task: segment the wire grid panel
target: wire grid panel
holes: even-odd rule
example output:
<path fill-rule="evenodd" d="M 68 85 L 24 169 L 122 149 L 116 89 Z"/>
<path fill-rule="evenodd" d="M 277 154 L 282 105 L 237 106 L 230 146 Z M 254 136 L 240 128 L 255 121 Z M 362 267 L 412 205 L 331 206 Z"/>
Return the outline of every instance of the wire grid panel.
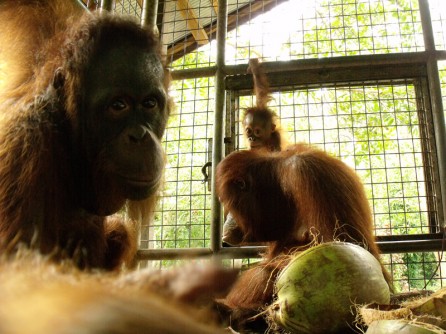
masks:
<path fill-rule="evenodd" d="M 215 43 L 208 44 L 215 39 L 216 33 L 217 8 L 212 0 L 180 0 L 178 1 L 160 1 L 159 5 L 162 14 L 161 31 L 162 41 L 167 49 L 167 58 L 170 63 L 174 63 L 173 68 L 180 69 L 199 67 L 208 67 L 215 63 L 216 50 Z"/>
<path fill-rule="evenodd" d="M 359 1 L 351 0 L 318 0 L 314 1 L 287 1 L 278 5 L 264 14 L 253 19 L 229 32 L 227 48 L 229 48 L 227 59 L 229 63 L 246 63 L 247 59 L 260 57 L 266 61 L 271 61 L 314 58 L 402 52 L 424 51 L 424 46 L 421 23 L 417 0 L 400 1 L 372 0 L 363 0 Z"/>
<path fill-rule="evenodd" d="M 142 4 L 143 0 L 115 0 L 113 6 L 113 10 L 115 13 L 127 15 L 131 15 L 136 17 L 139 19 L 141 19 L 142 8 Z"/>
<path fill-rule="evenodd" d="M 443 251 L 439 252 L 411 253 L 398 253 L 382 255 L 382 260 L 386 268 L 392 275 L 395 292 L 403 292 L 415 290 L 429 289 L 434 291 L 446 286 L 446 263 Z"/>
<path fill-rule="evenodd" d="M 442 102 L 444 111 L 446 112 L 446 61 L 439 61 L 438 64 L 439 73 L 440 81 L 442 96 Z"/>
<path fill-rule="evenodd" d="M 246 63 L 248 58 L 259 57 L 267 61 L 358 55 L 424 51 L 424 45 L 418 0 L 393 1 L 389 0 L 338 0 L 334 1 L 322 0 L 313 1 L 253 0 L 228 0 L 228 35 L 226 56 L 228 64 Z M 215 38 L 216 34 L 217 6 L 215 1 L 207 0 L 181 0 L 179 1 L 160 1 L 157 21 L 169 61 L 177 69 L 215 66 L 216 54 Z M 437 49 L 445 49 L 446 8 L 441 0 L 429 0 L 436 45 Z M 142 0 L 116 0 L 114 4 L 114 12 L 128 14 L 141 18 Z"/>
<path fill-rule="evenodd" d="M 434 36 L 435 46 L 437 50 L 446 50 L 446 3 L 442 0 L 429 0 L 431 18 Z"/>
<path fill-rule="evenodd" d="M 141 248 L 176 248 L 209 247 L 210 231 L 210 192 L 203 180 L 202 167 L 209 161 L 210 149 L 210 139 L 213 131 L 214 89 L 214 78 L 203 78 L 201 79 L 191 79 L 174 82 L 172 90 L 177 108 L 170 117 L 163 141 L 167 160 L 165 175 L 165 185 L 160 197 L 159 205 L 151 227 L 143 226 Z"/>
<path fill-rule="evenodd" d="M 364 184 L 366 192 L 373 210 L 376 235 L 396 235 L 430 233 L 438 231 L 437 202 L 437 194 L 431 186 L 434 182 L 435 168 L 430 155 L 436 153 L 430 146 L 433 135 L 425 116 L 426 111 L 422 109 L 415 87 L 411 82 L 385 83 L 369 83 L 343 86 L 297 87 L 293 89 L 274 93 L 270 107 L 278 116 L 284 134 L 289 143 L 304 142 L 312 144 L 339 158 L 356 170 Z M 252 96 L 241 96 L 236 104 L 242 109 L 255 103 Z M 241 124 L 236 128 L 241 149 L 244 145 Z"/>
<path fill-rule="evenodd" d="M 274 0 L 253 1 L 243 0 L 234 1 L 228 0 L 228 36 L 226 46 L 226 59 L 228 64 L 246 63 L 249 58 L 260 58 L 269 61 L 374 54 L 424 51 L 424 45 L 418 0 L 395 1 L 387 0 L 344 0 L 284 1 Z M 212 1 L 204 0 L 189 1 L 189 10 L 182 9 L 176 1 L 164 1 L 163 21 L 163 43 L 167 45 L 169 58 L 173 61 L 187 55 L 188 61 L 176 63 L 177 69 L 215 65 L 216 53 L 216 46 L 214 42 L 216 27 L 216 9 Z M 439 39 L 441 33 L 436 30 Z"/>

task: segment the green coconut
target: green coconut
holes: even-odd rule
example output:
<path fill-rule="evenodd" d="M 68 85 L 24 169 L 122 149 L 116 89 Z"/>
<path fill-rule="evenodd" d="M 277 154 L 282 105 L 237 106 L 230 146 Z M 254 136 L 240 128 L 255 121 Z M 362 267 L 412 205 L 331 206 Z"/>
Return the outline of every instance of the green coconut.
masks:
<path fill-rule="evenodd" d="M 390 300 L 390 292 L 389 287 L 383 275 L 381 264 L 372 254 L 363 248 L 350 243 L 338 242 L 322 243 L 296 255 L 279 275 L 275 284 L 277 299 L 268 309 L 269 316 L 277 325 L 294 333 L 326 333 L 335 332 L 352 325 L 356 315 L 356 305 L 372 303 L 388 304 Z"/>
<path fill-rule="evenodd" d="M 440 328 L 436 326 L 425 324 L 412 322 L 407 320 L 380 320 L 372 322 L 367 331 L 366 330 L 366 334 L 424 334 L 444 334 L 444 331 Z"/>

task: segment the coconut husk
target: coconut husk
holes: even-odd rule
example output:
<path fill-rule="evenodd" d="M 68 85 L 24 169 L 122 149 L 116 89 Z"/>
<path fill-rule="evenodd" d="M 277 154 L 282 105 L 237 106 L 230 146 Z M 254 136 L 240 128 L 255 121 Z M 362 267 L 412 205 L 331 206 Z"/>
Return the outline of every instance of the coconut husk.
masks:
<path fill-rule="evenodd" d="M 436 326 L 446 330 L 446 288 L 443 288 L 434 293 L 430 296 L 412 299 L 405 301 L 400 304 L 392 305 L 371 304 L 360 307 L 359 312 L 360 318 L 358 322 L 362 323 L 368 326 L 374 321 L 385 320 L 392 320 L 403 319 Z"/>
<path fill-rule="evenodd" d="M 366 332 L 366 334 L 382 334 L 384 333 L 388 334 L 392 333 L 407 334 L 444 334 L 444 331 L 440 328 L 436 326 L 431 325 L 408 320 L 381 320 L 377 321 L 374 321 L 369 327 Z"/>
<path fill-rule="evenodd" d="M 368 326 L 374 321 L 382 320 L 405 319 L 411 319 L 412 315 L 413 315 L 410 309 L 397 305 L 385 305 L 373 303 L 360 308 L 359 312 L 362 322 Z"/>
<path fill-rule="evenodd" d="M 441 317 L 446 318 L 446 288 L 444 288 L 439 290 L 430 296 L 429 297 L 411 301 L 406 303 L 406 307 L 410 308 L 416 315 L 428 314 Z"/>

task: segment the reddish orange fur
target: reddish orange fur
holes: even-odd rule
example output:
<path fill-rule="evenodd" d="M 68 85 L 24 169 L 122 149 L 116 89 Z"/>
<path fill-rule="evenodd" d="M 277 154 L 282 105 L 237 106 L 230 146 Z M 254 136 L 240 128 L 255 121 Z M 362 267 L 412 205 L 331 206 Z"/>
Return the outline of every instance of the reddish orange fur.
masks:
<path fill-rule="evenodd" d="M 268 82 L 265 74 L 258 60 L 259 59 L 250 59 L 248 69 L 248 73 L 252 73 L 254 84 L 254 90 L 256 97 L 256 105 L 245 109 L 242 118 L 242 123 L 245 136 L 251 149 L 266 149 L 270 151 L 280 151 L 285 145 L 281 131 L 278 125 L 277 115 L 266 105 L 271 99 Z"/>
<path fill-rule="evenodd" d="M 361 181 L 354 171 L 340 160 L 335 158 L 320 150 L 305 144 L 297 144 L 282 152 L 252 151 L 241 151 L 230 154 L 217 166 L 217 193 L 225 208 L 231 213 L 247 239 L 260 242 L 269 242 L 268 250 L 261 264 L 242 273 L 240 280 L 226 297 L 224 303 L 233 309 L 233 318 L 239 316 L 242 323 L 265 305 L 272 301 L 272 284 L 279 270 L 288 263 L 287 255 L 298 247 L 304 249 L 314 242 L 324 242 L 337 240 L 355 243 L 367 249 L 380 261 L 379 251 L 374 238 L 371 210 Z"/>
<path fill-rule="evenodd" d="M 94 61 L 95 43 L 104 43 L 94 36 L 104 29 L 116 29 L 133 35 L 135 40 L 143 41 L 144 47 L 138 46 L 144 52 L 157 54 L 161 63 L 161 56 L 157 38 L 152 31 L 144 30 L 136 23 L 131 20 L 110 15 L 91 14 L 82 8 L 77 1 L 59 0 L 6 0 L 0 4 L 1 35 L 0 40 L 0 249 L 4 251 L 14 250 L 18 243 L 24 243 L 45 253 L 54 253 L 56 259 L 67 256 L 76 260 L 81 267 L 119 268 L 122 263 L 132 263 L 136 250 L 136 233 L 133 219 L 144 220 L 150 219 L 155 203 L 156 194 L 144 200 L 127 201 L 113 192 L 95 189 L 100 196 L 98 202 L 109 210 L 105 213 L 99 211 L 93 213 L 83 207 L 80 199 L 85 193 L 79 185 L 79 161 L 86 161 L 79 158 L 87 148 L 80 146 L 86 134 L 82 132 L 83 118 L 83 89 L 88 80 L 85 76 L 87 66 Z M 119 217 L 107 216 L 126 207 L 130 208 L 130 219 L 126 221 Z M 162 149 L 158 149 L 154 165 L 165 164 Z M 168 75 L 159 78 L 166 90 L 169 84 Z M 166 120 L 170 110 L 169 100 L 163 113 Z M 63 69 L 63 81 L 58 78 L 59 69 Z M 107 181 L 96 180 L 99 188 Z M 104 177 L 103 173 L 93 173 L 97 178 Z M 158 130 L 163 132 L 165 124 L 161 124 Z"/>
<path fill-rule="evenodd" d="M 65 32 L 67 28 L 72 25 L 86 12 L 77 1 L 19 0 L 5 0 L 0 3 L 0 21 L 2 25 L 0 36 L 0 89 L 0 98 L 10 97 L 15 99 L 25 94 L 36 93 L 48 83 L 48 75 L 52 76 L 51 72 L 42 68 L 46 61 L 56 52 L 54 48 L 61 44 L 64 35 L 60 32 Z M 59 43 L 54 43 L 54 38 L 60 38 Z"/>
<path fill-rule="evenodd" d="M 263 109 L 267 108 L 267 103 L 271 100 L 271 96 L 269 94 L 269 84 L 267 80 L 266 76 L 257 58 L 249 59 L 249 63 L 247 72 L 253 74 L 254 90 L 256 97 L 256 105 L 259 109 Z"/>
<path fill-rule="evenodd" d="M 213 298 L 226 290 L 232 283 L 235 277 L 234 273 L 215 266 L 194 264 L 165 270 L 148 269 L 121 275 L 80 272 L 68 262 L 58 265 L 49 262 L 39 255 L 26 254 L 11 261 L 0 260 L 0 293 L 2 297 L 2 306 L 0 310 L 0 332 L 14 334 L 32 333 L 36 334 L 59 333 L 113 333 L 117 334 L 132 333 L 210 334 L 230 332 L 224 330 L 210 307 Z"/>
<path fill-rule="evenodd" d="M 277 117 L 273 111 L 266 105 L 271 99 L 267 78 L 257 58 L 255 58 L 249 60 L 249 64 L 247 72 L 253 74 L 254 90 L 256 97 L 256 105 L 245 109 L 241 120 L 244 131 L 244 135 L 248 148 L 254 150 L 281 151 L 285 144 L 281 131 L 278 125 Z M 230 213 L 226 209 L 226 220 L 224 224 L 222 242 L 233 246 L 237 245 L 248 244 L 253 240 L 241 240 L 241 233 L 240 228 Z"/>

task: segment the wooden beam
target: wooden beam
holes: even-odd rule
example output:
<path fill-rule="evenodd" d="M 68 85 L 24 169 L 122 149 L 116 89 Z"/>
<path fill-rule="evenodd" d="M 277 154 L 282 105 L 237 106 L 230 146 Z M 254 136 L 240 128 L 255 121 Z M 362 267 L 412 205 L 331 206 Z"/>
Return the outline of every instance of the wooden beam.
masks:
<path fill-rule="evenodd" d="M 188 0 L 177 0 L 176 4 L 178 9 L 179 9 L 181 14 L 186 21 L 187 25 L 193 36 L 196 42 L 201 45 L 207 44 L 209 41 L 208 35 L 199 22 L 192 8 L 191 8 Z"/>
<path fill-rule="evenodd" d="M 218 0 L 212 0 L 212 5 L 214 10 L 217 15 L 218 15 Z"/>
<path fill-rule="evenodd" d="M 228 15 L 228 23 L 227 30 L 230 31 L 252 19 L 264 13 L 278 5 L 289 0 L 255 0 L 239 8 Z M 169 60 L 173 61 L 182 57 L 187 53 L 194 51 L 197 47 L 193 36 L 187 36 L 179 41 L 169 44 L 168 51 Z M 215 39 L 217 26 L 214 21 L 204 28 L 210 39 L 210 40 Z"/>

